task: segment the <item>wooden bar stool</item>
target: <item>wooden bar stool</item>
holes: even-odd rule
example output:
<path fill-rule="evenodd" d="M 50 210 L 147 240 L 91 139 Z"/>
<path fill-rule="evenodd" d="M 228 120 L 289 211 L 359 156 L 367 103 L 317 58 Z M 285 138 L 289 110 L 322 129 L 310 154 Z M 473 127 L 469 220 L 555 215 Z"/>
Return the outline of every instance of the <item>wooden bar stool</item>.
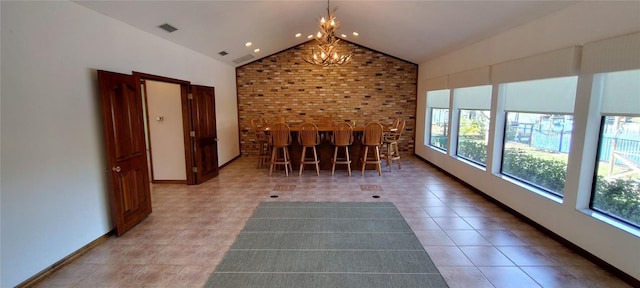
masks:
<path fill-rule="evenodd" d="M 269 175 L 271 176 L 274 166 L 279 165 L 284 165 L 286 175 L 289 176 L 289 171 L 293 172 L 292 171 L 291 161 L 289 153 L 288 147 L 291 143 L 291 137 L 290 130 L 287 124 L 283 123 L 277 123 L 270 126 L 270 135 L 272 150 L 271 160 L 270 171 Z M 281 158 L 279 154 L 280 150 L 283 153 Z"/>
<path fill-rule="evenodd" d="M 304 164 L 314 164 L 316 169 L 317 176 L 319 176 L 319 162 L 317 154 L 316 145 L 320 145 L 320 136 L 318 131 L 318 127 L 312 123 L 304 123 L 300 128 L 298 134 L 298 141 L 303 148 L 300 163 L 299 176 L 301 176 L 304 169 Z M 307 148 L 312 149 L 313 153 L 313 158 L 306 158 Z"/>
<path fill-rule="evenodd" d="M 258 169 L 269 163 L 270 157 L 269 152 L 270 154 L 269 140 L 265 131 L 265 127 L 263 127 L 261 121 L 258 119 L 252 119 L 251 121 L 252 129 L 254 130 L 256 141 L 258 145 L 258 151 L 259 153 L 258 158 Z"/>
<path fill-rule="evenodd" d="M 348 123 L 343 122 L 335 124 L 333 128 L 332 140 L 332 144 L 335 146 L 334 151 L 334 155 L 332 159 L 332 175 L 334 175 L 335 169 L 336 164 L 346 164 L 348 171 L 348 175 L 351 176 L 351 162 L 349 152 L 349 147 L 353 142 L 353 128 Z M 344 158 L 338 158 L 338 151 L 340 147 L 344 147 Z"/>
<path fill-rule="evenodd" d="M 322 118 L 321 116 L 317 122 L 317 126 L 323 128 L 328 128 L 333 126 L 332 123 L 333 122 L 331 118 L 330 117 L 322 116 Z"/>
<path fill-rule="evenodd" d="M 268 122 L 263 118 L 261 116 L 260 120 L 262 127 L 265 128 L 269 126 Z"/>
<path fill-rule="evenodd" d="M 386 154 L 383 156 L 386 160 L 390 173 L 392 170 L 392 165 L 393 161 L 397 161 L 398 169 L 401 169 L 399 148 L 398 147 L 399 140 L 404 130 L 405 126 L 405 120 L 403 119 L 398 122 L 398 124 L 396 127 L 397 131 L 391 131 L 389 134 L 385 135 L 384 144 L 386 147 Z"/>
<path fill-rule="evenodd" d="M 366 125 L 363 132 L 362 140 L 362 144 L 364 147 L 364 151 L 362 159 L 361 157 L 362 166 L 361 171 L 362 175 L 364 175 L 364 171 L 367 164 L 373 164 L 377 165 L 377 170 L 380 177 L 381 175 L 381 167 L 380 146 L 383 142 L 383 126 L 379 123 L 372 122 Z M 369 160 L 368 156 L 369 148 L 374 152 L 373 158 Z"/>
<path fill-rule="evenodd" d="M 322 116 L 316 121 L 317 128 L 325 130 L 323 129 L 331 128 L 333 125 L 333 121 L 330 117 Z M 328 142 L 328 133 L 321 133 L 320 136 L 320 141 L 323 142 Z"/>
<path fill-rule="evenodd" d="M 392 124 L 388 127 L 390 128 L 397 129 L 399 124 L 399 122 L 402 120 L 399 118 L 395 118 L 392 122 Z"/>
<path fill-rule="evenodd" d="M 383 128 L 385 128 L 385 130 L 383 134 L 385 139 L 390 137 L 390 134 L 397 130 L 399 122 L 400 122 L 401 118 L 395 118 L 392 122 L 392 124 L 388 125 L 389 126 L 383 124 Z M 390 131 L 387 131 L 388 130 Z"/>

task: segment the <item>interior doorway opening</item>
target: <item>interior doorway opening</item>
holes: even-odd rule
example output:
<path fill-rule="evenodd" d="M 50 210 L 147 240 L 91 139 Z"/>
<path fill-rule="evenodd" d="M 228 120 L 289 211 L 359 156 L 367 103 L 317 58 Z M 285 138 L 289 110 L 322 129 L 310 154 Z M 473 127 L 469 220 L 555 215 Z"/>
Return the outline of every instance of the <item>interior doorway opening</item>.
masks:
<path fill-rule="evenodd" d="M 149 108 L 145 97 L 146 81 L 154 81 L 170 83 L 179 86 L 179 99 L 181 113 L 173 112 L 174 124 L 183 128 L 180 136 L 180 132 L 171 136 L 171 141 L 183 143 L 184 166 L 180 165 L 178 170 L 185 171 L 186 180 L 169 180 L 185 182 L 189 184 L 200 184 L 218 175 L 217 138 L 215 108 L 215 91 L 213 87 L 193 85 L 186 81 L 135 72 L 131 75 L 99 70 L 98 79 L 107 163 L 106 171 L 109 171 L 110 184 L 109 199 L 116 235 L 121 235 L 145 219 L 151 212 L 150 182 L 152 173 L 162 173 L 154 168 L 151 162 L 159 160 L 153 157 L 154 141 L 148 134 L 151 128 L 148 122 L 150 117 L 158 117 L 159 122 L 163 122 L 165 115 L 150 115 Z M 178 100 L 173 98 L 171 106 L 177 106 Z"/>
<path fill-rule="evenodd" d="M 133 72 L 140 79 L 144 110 L 145 133 L 150 180 L 154 183 L 200 184 L 218 175 L 217 138 L 215 108 L 215 88 L 205 86 L 193 85 L 188 81 L 143 73 Z"/>
<path fill-rule="evenodd" d="M 183 120 L 181 97 L 181 88 L 179 84 L 152 80 L 142 80 L 143 109 L 145 122 L 145 136 L 150 178 L 152 183 L 174 183 L 187 184 L 187 165 L 186 161 Z"/>

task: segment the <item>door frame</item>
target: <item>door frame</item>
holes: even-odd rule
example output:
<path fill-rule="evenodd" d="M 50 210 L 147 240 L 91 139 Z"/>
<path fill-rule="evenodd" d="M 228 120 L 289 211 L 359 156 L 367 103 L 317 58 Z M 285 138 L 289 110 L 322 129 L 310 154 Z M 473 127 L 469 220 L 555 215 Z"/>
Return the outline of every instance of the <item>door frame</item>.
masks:
<path fill-rule="evenodd" d="M 191 125 L 191 120 L 188 96 L 191 84 L 190 81 L 183 80 L 156 75 L 141 72 L 133 71 L 132 75 L 139 77 L 140 81 L 150 80 L 175 84 L 180 85 L 181 97 L 181 103 L 183 128 L 184 150 L 186 165 L 186 176 L 187 178 L 185 182 L 179 182 L 191 185 L 196 184 L 196 181 L 193 169 L 194 163 L 192 148 Z M 153 158 L 149 152 L 149 163 L 152 183 L 156 183 L 167 182 L 165 181 L 155 181 L 153 175 Z M 147 112 L 147 126 L 149 122 L 148 108 L 147 103 L 148 96 L 145 90 L 145 109 Z M 150 135 L 146 135 L 146 138 L 150 141 Z M 149 145 L 150 153 L 151 151 L 151 145 Z M 149 129 L 146 134 L 150 133 Z"/>

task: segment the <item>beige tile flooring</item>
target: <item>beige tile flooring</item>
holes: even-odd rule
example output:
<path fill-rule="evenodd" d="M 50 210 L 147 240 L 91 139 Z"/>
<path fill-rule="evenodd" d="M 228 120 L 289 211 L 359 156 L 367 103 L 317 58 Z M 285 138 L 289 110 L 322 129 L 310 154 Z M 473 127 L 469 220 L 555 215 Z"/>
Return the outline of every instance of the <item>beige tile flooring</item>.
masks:
<path fill-rule="evenodd" d="M 143 222 L 121 237 L 113 237 L 45 280 L 37 287 L 202 287 L 238 234 L 260 201 L 392 201 L 404 216 L 450 286 L 458 287 L 629 287 L 625 283 L 551 239 L 419 159 L 403 154 L 401 171 L 394 165 L 392 173 L 383 168 L 383 175 L 379 177 L 375 171 L 367 171 L 363 177 L 356 170 L 350 178 L 344 169 L 331 176 L 330 171 L 321 171 L 319 178 L 313 169 L 307 169 L 300 178 L 296 173 L 286 178 L 282 169 L 269 177 L 268 169 L 256 169 L 257 158 L 243 157 L 222 168 L 218 177 L 198 186 L 176 185 L 153 185 L 152 192 L 153 213 Z"/>

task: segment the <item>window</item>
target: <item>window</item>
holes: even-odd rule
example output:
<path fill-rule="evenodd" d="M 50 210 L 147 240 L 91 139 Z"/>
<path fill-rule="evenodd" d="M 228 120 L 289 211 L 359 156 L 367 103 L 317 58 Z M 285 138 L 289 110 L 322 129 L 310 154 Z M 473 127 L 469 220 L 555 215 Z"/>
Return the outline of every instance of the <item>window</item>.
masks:
<path fill-rule="evenodd" d="M 446 151 L 447 150 L 448 136 L 449 109 L 432 108 L 431 113 L 431 132 L 430 145 Z"/>
<path fill-rule="evenodd" d="M 459 126 L 458 131 L 457 154 L 460 157 L 473 162 L 482 166 L 486 166 L 486 162 L 488 142 L 489 133 L 490 111 L 488 110 L 461 110 L 459 112 Z"/>
<path fill-rule="evenodd" d="M 570 141 L 573 128 L 573 120 L 572 116 L 577 84 L 577 76 L 566 77 L 501 84 L 501 91 L 505 101 L 504 109 L 506 113 L 506 118 L 501 173 L 504 175 L 557 196 L 563 197 Z"/>
<path fill-rule="evenodd" d="M 636 226 L 640 226 L 640 80 L 640 70 L 627 71 L 599 74 L 594 77 L 594 91 L 601 94 L 593 97 L 602 97 L 602 117 L 597 158 L 591 204 L 592 209 Z"/>
<path fill-rule="evenodd" d="M 447 150 L 449 117 L 449 98 L 450 90 L 446 89 L 446 90 L 427 91 L 427 106 L 430 111 L 430 123 L 425 127 L 430 127 L 429 140 L 428 145 L 445 151 Z"/>
<path fill-rule="evenodd" d="M 459 108 L 458 127 L 457 155 L 460 157 L 482 166 L 486 166 L 487 149 L 488 145 L 490 115 L 491 97 L 492 85 L 481 86 L 455 89 L 454 92 L 455 106 Z"/>

